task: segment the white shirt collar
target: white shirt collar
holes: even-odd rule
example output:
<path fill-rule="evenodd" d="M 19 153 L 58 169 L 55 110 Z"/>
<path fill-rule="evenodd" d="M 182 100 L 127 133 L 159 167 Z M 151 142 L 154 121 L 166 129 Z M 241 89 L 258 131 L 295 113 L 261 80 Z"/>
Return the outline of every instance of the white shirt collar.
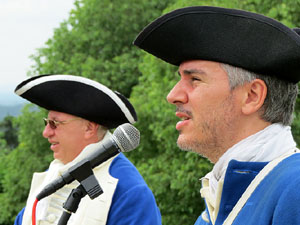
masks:
<path fill-rule="evenodd" d="M 284 126 L 278 123 L 275 123 L 256 133 L 244 139 L 233 146 L 227 150 L 217 162 L 214 166 L 212 171 L 204 177 L 209 178 L 209 184 L 211 193 L 214 197 L 215 195 L 219 179 L 224 179 L 227 168 L 229 161 L 233 160 L 248 162 L 268 162 L 276 158 L 285 153 L 291 149 L 296 147 L 296 144 L 294 140 L 292 135 L 290 126 Z"/>

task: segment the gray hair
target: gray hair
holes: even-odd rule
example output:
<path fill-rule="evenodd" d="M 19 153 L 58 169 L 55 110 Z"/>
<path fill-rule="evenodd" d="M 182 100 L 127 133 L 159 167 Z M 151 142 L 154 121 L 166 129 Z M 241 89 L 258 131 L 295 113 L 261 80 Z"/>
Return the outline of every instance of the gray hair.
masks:
<path fill-rule="evenodd" d="M 232 66 L 227 64 L 221 63 L 222 68 L 226 71 L 228 75 L 229 83 L 231 90 L 246 83 L 253 81 L 255 79 L 259 79 L 264 81 L 267 87 L 267 95 L 265 100 L 260 110 L 261 114 L 261 118 L 268 122 L 273 123 L 280 123 L 284 125 L 291 125 L 293 118 L 293 113 L 298 92 L 298 86 L 297 84 L 278 79 L 279 78 L 254 73 L 241 68 Z"/>
<path fill-rule="evenodd" d="M 97 132 L 97 138 L 98 136 L 99 140 L 102 140 L 107 132 L 108 130 L 108 128 L 104 126 L 100 125 L 99 126 Z"/>

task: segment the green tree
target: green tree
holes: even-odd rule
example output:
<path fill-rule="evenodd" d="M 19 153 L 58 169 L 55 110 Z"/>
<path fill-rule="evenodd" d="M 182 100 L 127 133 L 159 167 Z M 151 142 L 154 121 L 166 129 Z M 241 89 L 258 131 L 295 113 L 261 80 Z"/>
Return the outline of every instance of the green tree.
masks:
<path fill-rule="evenodd" d="M 18 129 L 15 125 L 14 127 L 13 121 L 14 117 L 10 116 L 6 116 L 0 123 L 0 137 L 6 144 L 8 148 L 12 149 L 18 146 L 17 131 Z"/>
<path fill-rule="evenodd" d="M 129 96 L 133 86 L 137 84 L 139 73 L 137 66 L 140 59 L 141 52 L 132 45 L 132 41 L 145 24 L 160 15 L 162 10 L 173 0 L 162 1 L 156 0 L 151 1 L 145 0 L 116 0 L 112 1 L 106 0 L 77 0 L 68 20 L 61 23 L 60 27 L 54 30 L 54 36 L 47 41 L 45 47 L 39 49 L 32 57 L 35 63 L 29 72 L 29 76 L 41 74 L 72 74 L 87 77 L 99 81 L 111 88 Z M 19 134 L 19 146 L 6 156 L 1 158 L 0 167 L 4 171 L 0 175 L 0 181 L 3 190 L 0 194 L 0 224 L 11 224 L 18 211 L 25 205 L 33 171 L 44 171 L 52 158 L 47 141 L 41 137 L 42 124 L 39 122 L 46 112 L 32 110 L 31 106 L 25 108 L 23 114 L 18 118 Z"/>
<path fill-rule="evenodd" d="M 206 5 L 228 7 L 248 10 L 261 13 L 280 20 L 288 26 L 300 26 L 300 16 L 299 12 L 300 0 L 273 1 L 251 0 L 168 0 L 164 1 L 154 0 L 77 0 L 68 20 L 62 22 L 59 28 L 55 29 L 54 36 L 47 41 L 45 47 L 39 49 L 32 57 L 35 63 L 28 75 L 49 74 L 71 74 L 87 77 L 98 81 L 113 89 L 121 92 L 130 98 L 137 111 L 139 120 L 136 125 L 141 132 L 141 145 L 134 151 L 126 154 L 135 164 L 153 191 L 161 211 L 163 219 L 163 224 L 193 224 L 204 208 L 199 192 L 201 184 L 199 179 L 211 169 L 212 165 L 206 160 L 194 154 L 180 151 L 176 145 L 177 133 L 175 129 L 176 118 L 174 114 L 174 107 L 166 102 L 166 95 L 178 79 L 176 73 L 177 68 L 161 61 L 131 45 L 134 38 L 143 27 L 159 16 L 176 8 L 194 5 Z M 9 152 L 4 141 L 0 138 L 0 147 L 4 149 L 0 154 L 0 225 L 12 224 L 16 214 L 25 204 L 33 172 L 46 170 L 52 157 L 47 141 L 41 135 L 43 127 L 41 118 L 45 116 L 46 112 L 29 104 L 15 122 L 18 129 L 18 146 Z M 296 119 L 293 125 L 294 134 L 300 133 L 299 107 L 297 104 Z"/>
<path fill-rule="evenodd" d="M 112 1 L 108 0 L 79 0 L 75 2 L 76 8 L 72 11 L 68 20 L 62 23 L 60 27 L 55 30 L 53 38 L 49 39 L 46 44 L 46 47 L 38 49 L 37 53 L 31 57 L 36 63 L 32 68 L 30 75 L 41 74 L 72 74 L 87 77 L 98 81 L 113 89 L 122 93 L 127 97 L 130 95 L 132 87 L 137 84 L 138 75 L 137 64 L 137 60 L 139 59 L 140 51 L 132 46 L 132 41 L 145 24 L 161 14 L 161 12 L 172 0 L 163 1 L 155 0 L 151 1 L 145 0 L 116 0 Z"/>
<path fill-rule="evenodd" d="M 3 157 L 1 157 L 0 166 L 0 171 L 3 171 L 0 182 L 2 185 L 2 193 L 0 193 L 0 224 L 12 224 L 17 213 L 25 204 L 27 197 L 33 172 L 46 170 L 52 157 L 47 140 L 42 137 L 43 123 L 41 118 L 45 117 L 45 110 L 38 110 L 36 106 L 29 104 L 23 110 L 21 115 L 15 121 L 19 127 L 18 136 L 19 144 L 17 148 L 13 149 L 10 153 Z"/>

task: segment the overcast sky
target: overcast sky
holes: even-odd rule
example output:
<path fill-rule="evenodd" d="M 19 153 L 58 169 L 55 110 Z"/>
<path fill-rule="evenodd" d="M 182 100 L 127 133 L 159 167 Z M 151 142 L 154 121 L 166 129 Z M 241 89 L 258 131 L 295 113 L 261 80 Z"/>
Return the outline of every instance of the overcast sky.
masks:
<path fill-rule="evenodd" d="M 16 85 L 27 78 L 26 74 L 33 62 L 29 58 L 30 55 L 34 54 L 36 49 L 44 46 L 46 41 L 53 36 L 54 28 L 58 28 L 61 22 L 67 19 L 72 8 L 74 8 L 74 0 L 0 0 L 0 75 L 1 79 L 0 84 L 0 104 L 6 104 L 17 101 L 21 98 L 12 93 Z"/>

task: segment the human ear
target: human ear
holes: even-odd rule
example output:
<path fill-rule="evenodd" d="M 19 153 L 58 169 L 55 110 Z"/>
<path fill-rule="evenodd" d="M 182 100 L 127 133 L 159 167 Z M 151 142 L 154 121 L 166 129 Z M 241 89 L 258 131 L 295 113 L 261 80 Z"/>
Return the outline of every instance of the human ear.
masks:
<path fill-rule="evenodd" d="M 97 136 L 97 132 L 99 125 L 96 123 L 89 121 L 87 121 L 85 129 L 85 136 L 88 138 L 95 136 Z"/>
<path fill-rule="evenodd" d="M 260 79 L 256 79 L 246 84 L 245 85 L 245 96 L 242 108 L 242 112 L 246 115 L 249 115 L 254 113 L 258 111 L 262 106 L 266 98 L 267 94 L 267 87 L 264 81 Z"/>

